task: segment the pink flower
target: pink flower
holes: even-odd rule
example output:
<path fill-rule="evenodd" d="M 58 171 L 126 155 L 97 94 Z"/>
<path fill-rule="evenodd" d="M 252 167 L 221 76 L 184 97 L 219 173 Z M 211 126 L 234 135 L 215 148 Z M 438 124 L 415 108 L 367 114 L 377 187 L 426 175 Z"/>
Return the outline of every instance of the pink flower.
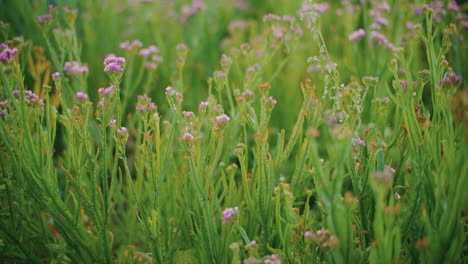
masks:
<path fill-rule="evenodd" d="M 136 48 L 141 48 L 143 46 L 142 42 L 138 40 L 134 40 L 131 42 L 127 40 L 127 41 L 120 43 L 120 48 L 123 49 L 130 51 Z"/>
<path fill-rule="evenodd" d="M 38 23 L 45 24 L 49 22 L 52 18 L 52 15 L 50 14 L 43 14 L 45 15 L 38 16 L 37 19 Z"/>
<path fill-rule="evenodd" d="M 145 49 L 141 49 L 139 53 L 140 56 L 145 57 L 145 58 L 154 53 L 159 53 L 159 48 L 153 45 Z"/>
<path fill-rule="evenodd" d="M 361 38 L 365 35 L 365 31 L 362 29 L 358 29 L 358 30 L 350 34 L 349 39 L 350 40 L 356 40 Z"/>
<path fill-rule="evenodd" d="M 315 237 L 315 234 L 312 232 L 308 231 L 304 233 L 304 237 L 308 238 L 309 237 Z"/>
<path fill-rule="evenodd" d="M 223 223 L 226 224 L 230 222 L 228 220 L 232 218 L 239 213 L 239 208 L 237 207 L 233 207 L 235 208 L 225 208 L 225 210 L 223 212 Z"/>
<path fill-rule="evenodd" d="M 174 93 L 174 88 L 172 86 L 168 86 L 165 91 L 165 94 L 168 95 L 173 95 Z"/>
<path fill-rule="evenodd" d="M 0 51 L 1 49 L 0 56 L 0 61 L 3 61 L 8 62 L 12 60 L 16 57 L 17 51 L 18 51 L 17 48 L 10 49 L 7 45 L 2 43 L 1 45 L 0 43 Z"/>
<path fill-rule="evenodd" d="M 126 59 L 122 57 L 116 57 L 112 55 L 105 58 L 104 61 L 105 68 L 104 69 L 105 72 L 121 72 L 124 70 L 124 66 L 126 61 Z"/>
<path fill-rule="evenodd" d="M 88 68 L 85 66 L 80 66 L 78 62 L 76 61 L 72 61 L 74 62 L 65 62 L 64 67 L 64 71 L 69 75 L 71 75 L 77 73 L 81 73 L 88 72 Z"/>
<path fill-rule="evenodd" d="M 55 78 L 53 79 L 58 78 L 60 77 L 60 73 L 59 72 L 55 72 L 52 74 L 52 78 Z"/>
<path fill-rule="evenodd" d="M 108 64 L 104 69 L 105 72 L 119 72 L 123 71 L 123 68 L 118 64 L 113 62 L 113 63 Z"/>
<path fill-rule="evenodd" d="M 87 99 L 88 97 L 88 95 L 82 92 L 77 92 L 76 94 L 76 98 L 79 99 Z"/>
<path fill-rule="evenodd" d="M 194 140 L 194 136 L 191 134 L 187 132 L 182 136 L 182 140 L 188 142 L 192 142 Z"/>
<path fill-rule="evenodd" d="M 194 117 L 194 113 L 190 111 L 183 111 L 183 115 L 188 118 L 193 118 Z"/>
<path fill-rule="evenodd" d="M 106 88 L 99 88 L 98 91 L 100 94 L 107 95 L 113 92 L 114 88 L 113 86 L 110 86 Z"/>
<path fill-rule="evenodd" d="M 117 133 L 122 134 L 128 134 L 128 131 L 126 127 L 122 127 L 117 129 Z"/>
<path fill-rule="evenodd" d="M 251 66 L 249 66 L 248 71 L 249 72 L 254 72 L 260 69 L 260 65 L 259 64 L 255 64 Z"/>
<path fill-rule="evenodd" d="M 209 104 L 207 103 L 209 102 L 204 101 L 206 102 L 201 102 L 199 106 L 199 109 L 202 110 L 207 108 Z"/>
<path fill-rule="evenodd" d="M 241 94 L 246 97 L 251 97 L 255 96 L 255 93 L 248 89 L 247 89 Z"/>
<path fill-rule="evenodd" d="M 225 114 L 223 114 L 218 116 L 217 115 L 216 119 L 218 127 L 221 128 L 225 126 L 230 120 L 230 118 Z"/>

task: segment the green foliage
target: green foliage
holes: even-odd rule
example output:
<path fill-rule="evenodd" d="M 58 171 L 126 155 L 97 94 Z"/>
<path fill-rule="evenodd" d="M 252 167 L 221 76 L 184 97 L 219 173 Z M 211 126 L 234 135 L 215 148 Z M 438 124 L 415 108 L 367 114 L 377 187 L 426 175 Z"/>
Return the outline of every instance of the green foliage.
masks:
<path fill-rule="evenodd" d="M 16 1 L 0 0 L 0 67 L 0 263 L 406 263 L 464 263 L 466 259 L 466 202 L 468 166 L 464 159 L 468 153 L 468 91 L 460 76 L 466 76 L 466 16 L 453 1 L 431 3 L 399 1 L 332 1 L 323 4 L 312 0 L 134 1 Z"/>

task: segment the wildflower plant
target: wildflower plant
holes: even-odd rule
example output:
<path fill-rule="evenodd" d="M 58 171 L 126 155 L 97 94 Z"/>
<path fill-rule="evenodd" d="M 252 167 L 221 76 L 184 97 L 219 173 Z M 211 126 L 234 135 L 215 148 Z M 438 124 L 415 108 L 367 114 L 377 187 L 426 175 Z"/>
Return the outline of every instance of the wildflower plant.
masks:
<path fill-rule="evenodd" d="M 468 94 L 466 84 L 466 7 L 458 1 L 335 1 L 293 0 L 261 1 L 234 0 L 132 1 L 62 1 L 56 6 L 42 1 L 3 1 L 0 11 L 0 261 L 7 263 L 398 263 L 464 263 L 466 247 L 466 198 L 467 186 Z"/>

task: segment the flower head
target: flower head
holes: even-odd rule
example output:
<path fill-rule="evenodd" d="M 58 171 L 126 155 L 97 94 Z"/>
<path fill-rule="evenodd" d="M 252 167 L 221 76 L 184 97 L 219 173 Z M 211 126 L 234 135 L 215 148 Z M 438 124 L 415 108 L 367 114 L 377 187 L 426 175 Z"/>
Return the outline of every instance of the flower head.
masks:
<path fill-rule="evenodd" d="M 87 99 L 88 97 L 89 96 L 85 93 L 81 92 L 77 92 L 76 94 L 76 98 L 79 99 Z"/>
<path fill-rule="evenodd" d="M 364 29 L 358 29 L 358 30 L 350 34 L 349 39 L 350 40 L 356 40 L 362 38 L 365 34 L 365 33 Z"/>
<path fill-rule="evenodd" d="M 81 73 L 88 72 L 88 67 L 84 66 L 80 66 L 80 65 L 77 61 L 74 61 L 70 62 L 65 62 L 64 67 L 64 71 L 69 75 L 71 75 L 77 73 Z"/>
<path fill-rule="evenodd" d="M 189 142 L 193 142 L 194 138 L 195 137 L 191 134 L 187 132 L 182 136 L 182 141 Z"/>
<path fill-rule="evenodd" d="M 46 24 L 52 19 L 52 15 L 50 14 L 45 14 L 40 16 L 39 16 L 36 18 L 38 23 L 42 24 Z"/>
<path fill-rule="evenodd" d="M 128 129 L 125 127 L 120 127 L 122 128 L 118 128 L 117 131 L 118 134 L 127 135 L 128 135 Z"/>
<path fill-rule="evenodd" d="M 226 208 L 224 209 L 222 215 L 223 213 L 223 223 L 225 224 L 229 223 L 229 220 L 233 218 L 233 217 L 239 213 L 239 208 L 237 207 L 233 207 L 235 208 Z"/>
<path fill-rule="evenodd" d="M 201 110 L 206 109 L 209 105 L 209 103 L 205 101 L 203 102 L 201 102 L 199 106 L 200 111 Z"/>
<path fill-rule="evenodd" d="M 0 43 L 0 61 L 2 61 L 9 62 L 15 58 L 18 50 L 17 49 L 17 48 L 10 49 L 7 45 L 2 43 L 1 45 Z"/>

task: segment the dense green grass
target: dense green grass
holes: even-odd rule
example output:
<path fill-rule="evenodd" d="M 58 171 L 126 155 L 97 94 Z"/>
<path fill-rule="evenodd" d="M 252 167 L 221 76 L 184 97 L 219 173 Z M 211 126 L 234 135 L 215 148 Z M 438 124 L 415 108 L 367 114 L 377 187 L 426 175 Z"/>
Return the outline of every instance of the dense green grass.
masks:
<path fill-rule="evenodd" d="M 0 0 L 0 73 L 0 263 L 465 263 L 467 247 L 466 235 L 468 109 L 467 68 L 467 6 L 457 6 L 454 1 L 332 1 L 321 3 L 309 0 L 206 0 L 102 1 L 81 0 L 53 1 Z"/>

